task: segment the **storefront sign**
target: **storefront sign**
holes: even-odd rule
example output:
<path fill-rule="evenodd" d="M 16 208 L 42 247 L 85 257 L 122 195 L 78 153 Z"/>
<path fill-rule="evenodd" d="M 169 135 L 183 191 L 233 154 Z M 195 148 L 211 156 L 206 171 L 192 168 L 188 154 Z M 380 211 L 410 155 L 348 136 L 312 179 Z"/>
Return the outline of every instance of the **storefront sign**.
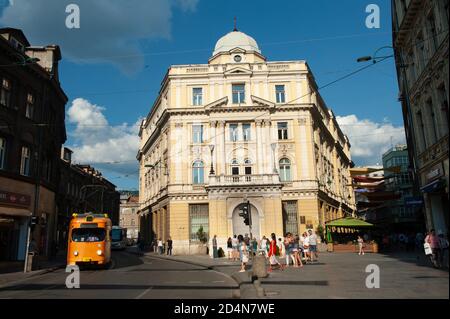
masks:
<path fill-rule="evenodd" d="M 31 197 L 28 195 L 16 193 L 8 192 L 1 190 L 0 191 L 0 204 L 4 204 L 13 206 L 28 207 L 30 206 L 31 202 Z"/>
<path fill-rule="evenodd" d="M 428 183 L 442 176 L 443 176 L 443 172 L 442 163 L 439 163 L 431 168 L 425 176 L 426 178 L 426 183 Z"/>

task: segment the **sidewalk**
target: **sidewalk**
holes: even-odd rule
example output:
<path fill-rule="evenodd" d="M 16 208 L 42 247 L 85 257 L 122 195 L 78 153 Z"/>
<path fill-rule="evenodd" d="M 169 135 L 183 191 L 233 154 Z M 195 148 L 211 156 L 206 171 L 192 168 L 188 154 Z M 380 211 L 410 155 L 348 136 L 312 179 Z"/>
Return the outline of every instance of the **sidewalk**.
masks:
<path fill-rule="evenodd" d="M 22 281 L 31 277 L 43 274 L 54 271 L 61 268 L 64 268 L 66 264 L 66 256 L 61 254 L 62 255 L 58 255 L 51 260 L 39 261 L 37 269 L 27 273 L 23 273 L 24 267 L 24 262 L 12 262 L 4 263 L 0 264 L 0 288 L 9 285 L 9 284 Z"/>
<path fill-rule="evenodd" d="M 403 298 L 449 298 L 449 276 L 448 269 L 434 269 L 425 257 L 414 253 L 401 253 L 379 254 L 368 253 L 362 256 L 352 253 L 320 253 L 318 262 L 306 265 L 302 268 L 287 267 L 284 271 L 276 270 L 268 274 L 267 278 L 260 278 L 261 287 L 264 289 L 263 298 L 332 298 L 386 298 L 390 299 Z M 253 285 L 251 278 L 251 261 L 248 265 L 246 273 L 239 273 L 240 262 L 234 262 L 224 258 L 214 259 L 208 256 L 199 255 L 191 256 L 173 256 L 161 255 L 152 252 L 143 254 L 146 256 L 188 263 L 224 273 L 232 277 L 239 285 L 241 289 L 241 297 L 258 298 L 257 291 Z M 367 265 L 377 265 L 380 270 L 380 289 L 370 289 L 366 287 L 366 279 L 369 274 L 366 270 Z M 284 264 L 283 258 L 278 259 Z"/>

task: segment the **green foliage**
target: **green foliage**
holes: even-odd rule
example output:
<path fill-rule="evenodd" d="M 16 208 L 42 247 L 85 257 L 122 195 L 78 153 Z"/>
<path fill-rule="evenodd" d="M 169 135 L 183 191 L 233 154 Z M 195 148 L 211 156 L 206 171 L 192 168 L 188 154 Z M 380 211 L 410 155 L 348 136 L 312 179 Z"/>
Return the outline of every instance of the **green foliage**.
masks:
<path fill-rule="evenodd" d="M 324 235 L 324 227 L 322 225 L 318 225 L 316 230 L 316 234 L 319 236 L 323 239 L 325 238 Z"/>
<path fill-rule="evenodd" d="M 206 232 L 204 232 L 203 227 L 204 226 L 200 226 L 200 227 L 197 232 L 196 234 L 198 239 L 201 243 L 205 244 L 209 241 L 208 240 Z"/>

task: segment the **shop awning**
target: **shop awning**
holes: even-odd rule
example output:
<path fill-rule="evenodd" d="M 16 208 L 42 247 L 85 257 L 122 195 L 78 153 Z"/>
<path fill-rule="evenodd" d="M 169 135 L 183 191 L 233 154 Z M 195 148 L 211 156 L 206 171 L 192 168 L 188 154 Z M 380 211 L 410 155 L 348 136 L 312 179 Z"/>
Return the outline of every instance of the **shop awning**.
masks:
<path fill-rule="evenodd" d="M 445 181 L 440 179 L 438 179 L 422 187 L 421 188 L 420 190 L 424 193 L 430 193 L 435 192 L 445 187 Z"/>
<path fill-rule="evenodd" d="M 351 217 L 347 217 L 335 220 L 326 223 L 327 228 L 328 227 L 370 227 L 374 225 L 360 219 L 355 218 Z"/>
<path fill-rule="evenodd" d="M 0 216 L 17 217 L 29 217 L 33 214 L 28 209 L 20 208 L 6 207 L 0 206 Z"/>

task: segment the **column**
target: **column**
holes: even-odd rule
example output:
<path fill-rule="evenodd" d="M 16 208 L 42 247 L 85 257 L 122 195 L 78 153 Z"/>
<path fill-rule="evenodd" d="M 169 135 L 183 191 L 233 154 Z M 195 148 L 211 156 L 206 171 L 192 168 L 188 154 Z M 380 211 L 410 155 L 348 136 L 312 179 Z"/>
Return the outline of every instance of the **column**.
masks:
<path fill-rule="evenodd" d="M 263 153 L 263 149 L 262 130 L 262 121 L 260 120 L 256 120 L 255 123 L 256 129 L 256 133 L 257 161 L 257 174 L 263 174 L 263 168 L 264 160 Z"/>
<path fill-rule="evenodd" d="M 226 124 L 225 121 L 220 121 L 218 122 L 219 128 L 219 136 L 218 136 L 220 143 L 220 151 L 217 155 L 221 157 L 217 159 L 218 165 L 219 166 L 220 164 L 220 174 L 226 175 L 226 165 L 225 167 L 226 161 L 226 150 L 225 143 L 226 139 L 225 128 Z"/>

